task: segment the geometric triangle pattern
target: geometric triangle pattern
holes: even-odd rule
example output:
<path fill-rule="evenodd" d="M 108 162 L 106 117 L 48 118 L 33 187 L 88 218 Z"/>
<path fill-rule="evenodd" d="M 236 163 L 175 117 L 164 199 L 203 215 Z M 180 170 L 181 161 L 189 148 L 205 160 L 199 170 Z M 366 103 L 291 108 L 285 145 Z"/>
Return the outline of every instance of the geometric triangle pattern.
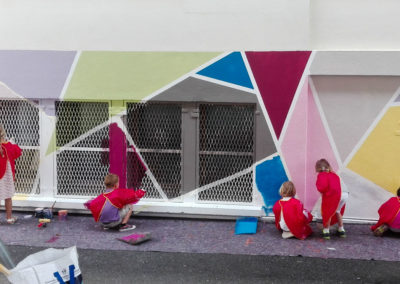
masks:
<path fill-rule="evenodd" d="M 288 52 L 245 52 L 256 82 L 273 127 L 277 138 L 279 139 L 281 131 L 293 98 L 311 53 L 310 51 L 292 51 Z"/>
<path fill-rule="evenodd" d="M 283 156 L 289 172 L 291 181 L 294 183 L 296 190 L 297 197 L 304 203 L 306 199 L 306 178 L 305 174 L 307 154 L 307 122 L 308 94 L 309 87 L 308 86 L 308 79 L 306 79 L 303 86 L 290 117 L 288 117 L 287 129 L 282 139 L 281 146 L 282 156 Z"/>
<path fill-rule="evenodd" d="M 345 160 L 384 107 L 390 100 L 400 84 L 400 79 L 395 77 L 370 78 L 366 76 L 316 76 L 312 79 L 320 102 L 338 151 L 342 160 Z"/>
<path fill-rule="evenodd" d="M 362 219 L 378 219 L 378 210 L 381 205 L 390 198 L 394 195 L 383 189 L 374 183 L 349 170 L 350 169 L 344 169 L 340 174 L 340 178 L 346 185 L 350 193 L 349 197 L 346 203 L 346 215 L 353 218 Z"/>
<path fill-rule="evenodd" d="M 311 211 L 320 195 L 315 186 L 316 179 L 315 168 L 315 164 L 317 160 L 324 158 L 328 160 L 334 170 L 338 170 L 338 164 L 322 121 L 310 87 L 309 88 L 308 79 L 306 79 L 300 93 L 290 117 L 286 131 L 282 141 L 281 147 L 282 153 L 289 171 L 291 178 L 295 185 L 298 198 L 304 203 L 304 207 Z"/>
<path fill-rule="evenodd" d="M 207 67 L 198 72 L 197 74 L 215 79 L 245 87 L 253 89 L 253 85 L 252 84 L 242 57 L 240 52 L 233 52 L 228 55 Z"/>
<path fill-rule="evenodd" d="M 395 194 L 400 184 L 400 126 L 400 106 L 389 107 L 388 110 L 364 142 L 348 165 L 348 168 L 360 175 L 392 193 Z"/>
<path fill-rule="evenodd" d="M 318 199 L 320 195 L 315 186 L 316 182 L 315 164 L 317 160 L 324 158 L 329 162 L 334 171 L 338 171 L 338 163 L 323 123 L 321 117 L 321 115 L 317 107 L 311 88 L 310 87 L 308 92 L 307 119 L 307 146 L 306 171 L 306 190 L 307 188 L 306 197 L 304 203 L 305 208 L 311 210 Z"/>
<path fill-rule="evenodd" d="M 64 85 L 75 57 L 76 51 L 0 51 L 0 81 L 4 83 L 11 89 L 18 94 L 26 98 L 38 98 L 42 99 L 51 98 L 59 98 Z"/>
<path fill-rule="evenodd" d="M 275 156 L 257 165 L 256 168 L 255 180 L 257 188 L 261 194 L 263 198 L 265 206 L 264 211 L 268 215 L 272 212 L 272 208 L 276 201 L 277 201 L 281 198 L 279 194 L 279 188 L 281 187 L 282 183 L 288 180 L 286 173 L 281 160 L 280 156 Z"/>
<path fill-rule="evenodd" d="M 88 51 L 81 53 L 79 59 L 65 95 L 63 99 L 71 100 L 84 98 L 90 100 L 132 100 L 139 101 L 209 61 L 221 53 L 209 52 L 114 52 Z"/>

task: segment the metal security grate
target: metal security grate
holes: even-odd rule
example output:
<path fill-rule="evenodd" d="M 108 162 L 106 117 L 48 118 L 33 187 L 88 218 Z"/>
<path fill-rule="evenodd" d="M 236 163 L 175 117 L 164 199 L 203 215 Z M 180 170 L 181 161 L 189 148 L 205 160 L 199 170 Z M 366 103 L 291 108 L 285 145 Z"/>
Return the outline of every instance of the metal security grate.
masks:
<path fill-rule="evenodd" d="M 109 103 L 89 102 L 71 102 L 61 101 L 56 103 L 56 113 L 57 117 L 56 130 L 56 139 L 57 147 L 64 146 L 71 142 L 76 142 L 70 147 L 76 147 L 99 148 L 104 138 L 108 138 L 108 128 L 103 128 L 90 135 L 97 126 L 109 121 Z M 74 140 L 85 135 L 89 135 L 83 139 Z"/>
<path fill-rule="evenodd" d="M 66 150 L 57 154 L 57 194 L 62 195 L 87 196 L 95 196 L 104 191 L 104 177 L 108 174 L 109 168 L 108 160 L 104 161 L 104 157 L 108 157 L 108 152 L 106 156 L 100 151 L 92 151 L 88 150 L 82 151 L 70 150 Z"/>
<path fill-rule="evenodd" d="M 252 202 L 252 185 L 253 175 L 252 170 L 251 172 L 234 178 L 228 181 L 221 183 L 210 188 L 200 192 L 198 199 L 200 200 L 215 201 L 236 202 L 240 202 L 247 203 Z"/>
<path fill-rule="evenodd" d="M 56 129 L 56 143 L 59 148 L 57 155 L 57 195 L 63 195 L 86 196 L 94 196 L 100 194 L 104 189 L 103 181 L 109 170 L 108 145 L 108 122 L 109 118 L 108 111 L 108 103 L 80 102 L 56 102 L 56 109 L 57 120 Z"/>
<path fill-rule="evenodd" d="M 248 168 L 251 167 L 254 161 L 254 106 L 250 105 L 225 105 L 201 104 L 199 108 L 200 112 L 199 132 L 199 185 L 203 186 L 222 179 Z M 238 182 L 229 182 L 224 186 L 217 186 L 216 188 L 204 191 L 199 194 L 199 200 L 241 202 L 252 202 L 252 180 L 251 175 L 245 175 L 245 178 L 240 178 Z"/>
<path fill-rule="evenodd" d="M 181 192 L 182 182 L 181 173 L 182 149 L 181 140 L 182 114 L 180 105 L 151 103 L 127 103 L 127 129 L 137 148 L 136 150 L 140 153 L 157 181 L 169 199 L 179 196 Z M 159 194 L 148 192 L 147 197 L 158 198 Z"/>
<path fill-rule="evenodd" d="M 15 142 L 20 146 L 23 151 L 22 156 L 16 160 L 16 181 L 15 185 L 17 193 L 23 193 L 27 194 L 32 193 L 39 193 L 39 162 L 40 158 L 39 139 L 39 109 L 30 102 L 23 100 L 0 100 L 0 121 L 3 125 L 9 138 L 14 138 Z"/>

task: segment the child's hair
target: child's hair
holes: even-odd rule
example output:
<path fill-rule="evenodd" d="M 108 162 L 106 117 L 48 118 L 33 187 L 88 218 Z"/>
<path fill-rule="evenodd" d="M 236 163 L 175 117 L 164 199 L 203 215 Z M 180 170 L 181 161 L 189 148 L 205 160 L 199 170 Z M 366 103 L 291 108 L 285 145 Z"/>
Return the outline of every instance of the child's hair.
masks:
<path fill-rule="evenodd" d="M 291 197 L 295 196 L 296 192 L 295 186 L 294 186 L 293 182 L 289 181 L 287 181 L 282 184 L 280 188 L 279 193 L 282 197 Z"/>
<path fill-rule="evenodd" d="M 315 167 L 316 172 L 322 172 L 326 171 L 327 172 L 331 172 L 332 170 L 332 169 L 329 163 L 326 159 L 321 159 L 317 161 Z"/>
<path fill-rule="evenodd" d="M 397 196 L 400 197 L 400 186 L 397 191 Z"/>
<path fill-rule="evenodd" d="M 0 140 L 5 140 L 6 138 L 6 133 L 4 128 L 2 124 L 0 124 Z"/>
<path fill-rule="evenodd" d="M 118 175 L 113 174 L 109 174 L 105 177 L 104 184 L 106 187 L 107 188 L 112 188 L 119 182 L 119 178 Z"/>

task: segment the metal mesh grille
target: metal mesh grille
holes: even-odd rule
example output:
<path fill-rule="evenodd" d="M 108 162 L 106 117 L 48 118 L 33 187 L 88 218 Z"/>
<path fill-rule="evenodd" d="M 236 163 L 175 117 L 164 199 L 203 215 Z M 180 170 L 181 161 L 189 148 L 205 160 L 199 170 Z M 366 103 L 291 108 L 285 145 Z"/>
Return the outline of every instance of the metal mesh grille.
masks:
<path fill-rule="evenodd" d="M 180 105 L 149 103 L 127 103 L 127 128 L 129 133 L 137 147 L 137 150 L 141 155 L 168 198 L 173 198 L 179 196 L 181 191 L 181 159 L 182 154 L 181 137 L 181 131 L 182 117 Z M 159 194 L 151 194 L 149 191 L 147 197 L 158 198 Z"/>
<path fill-rule="evenodd" d="M 253 153 L 254 129 L 254 106 L 232 105 L 220 105 L 202 104 L 200 107 L 200 151 L 212 151 L 233 152 L 237 153 L 241 152 L 248 153 Z"/>
<path fill-rule="evenodd" d="M 199 200 L 215 201 L 236 202 L 240 202 L 247 203 L 252 202 L 252 179 L 253 172 L 248 172 L 250 173 L 245 174 L 223 183 L 217 185 L 209 189 L 203 191 L 199 193 Z"/>
<path fill-rule="evenodd" d="M 56 127 L 56 143 L 59 147 L 68 144 L 68 147 L 61 148 L 61 152 L 57 153 L 57 195 L 94 196 L 100 194 L 104 189 L 103 181 L 109 170 L 108 143 L 108 125 L 99 128 L 104 122 L 108 122 L 108 103 L 76 102 L 57 102 L 56 105 L 57 122 Z"/>
<path fill-rule="evenodd" d="M 22 156 L 16 160 L 16 178 L 15 187 L 17 193 L 23 193 L 27 194 L 32 193 L 39 193 L 39 162 L 40 158 L 39 139 L 39 109 L 26 100 L 0 100 L 0 122 L 4 127 L 9 138 L 13 137 L 16 143 L 20 146 L 23 151 Z"/>
<path fill-rule="evenodd" d="M 108 121 L 109 117 L 108 110 L 109 112 L 109 107 L 108 103 L 88 102 L 67 102 L 63 101 L 61 102 L 56 102 L 56 112 L 57 118 L 56 128 L 57 146 L 63 146 L 94 129 L 97 126 Z M 103 128 L 81 141 L 71 146 L 74 147 L 83 147 L 98 148 L 101 144 L 105 136 L 108 137 L 108 128 Z"/>
<path fill-rule="evenodd" d="M 138 160 L 136 154 L 132 152 L 128 152 L 127 157 L 127 188 L 142 189 L 147 191 L 145 197 L 145 198 L 150 199 L 160 199 L 162 198 L 148 175 L 148 173 Z"/>
<path fill-rule="evenodd" d="M 200 109 L 199 136 L 199 185 L 203 186 L 222 179 L 248 168 L 253 165 L 254 139 L 254 106 L 246 105 L 219 105 L 203 104 L 198 108 Z M 199 200 L 243 202 L 252 202 L 252 177 L 247 174 L 244 179 L 241 176 L 237 182 L 233 181 L 202 192 L 199 195 Z"/>
<path fill-rule="evenodd" d="M 59 195 L 94 196 L 99 194 L 104 191 L 104 177 L 108 174 L 109 168 L 109 164 L 107 160 L 104 164 L 104 157 L 108 157 L 108 155 L 103 155 L 101 151 L 91 151 L 87 150 L 83 151 L 70 150 L 66 150 L 57 154 L 57 190 Z"/>

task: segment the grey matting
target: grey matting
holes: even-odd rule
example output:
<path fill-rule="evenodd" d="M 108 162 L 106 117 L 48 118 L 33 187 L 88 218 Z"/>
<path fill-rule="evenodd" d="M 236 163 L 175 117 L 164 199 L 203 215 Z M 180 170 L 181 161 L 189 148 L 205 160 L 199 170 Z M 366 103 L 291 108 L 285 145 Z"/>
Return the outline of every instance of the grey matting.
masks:
<path fill-rule="evenodd" d="M 3 218 L 0 224 L 0 238 L 7 245 L 16 245 L 46 247 L 67 247 L 75 245 L 82 249 L 174 252 L 197 253 L 217 253 L 251 255 L 303 256 L 323 258 L 331 258 L 400 261 L 400 237 L 390 234 L 386 237 L 378 238 L 373 236 L 368 225 L 345 224 L 348 236 L 345 240 L 333 235 L 329 242 L 320 238 L 318 227 L 316 223 L 312 223 L 314 234 L 305 240 L 290 239 L 284 240 L 276 229 L 273 223 L 259 221 L 257 233 L 250 235 L 234 235 L 235 221 L 227 221 L 157 218 L 134 217 L 129 222 L 137 226 L 136 230 L 126 232 L 108 231 L 103 230 L 90 216 L 68 216 L 68 221 L 58 221 L 57 217 L 45 228 L 37 228 L 38 219 L 31 217 L 24 220 L 24 214 L 18 212 L 20 219 L 15 225 L 7 225 Z M 137 246 L 127 244 L 115 238 L 140 232 L 151 232 L 152 239 Z"/>

